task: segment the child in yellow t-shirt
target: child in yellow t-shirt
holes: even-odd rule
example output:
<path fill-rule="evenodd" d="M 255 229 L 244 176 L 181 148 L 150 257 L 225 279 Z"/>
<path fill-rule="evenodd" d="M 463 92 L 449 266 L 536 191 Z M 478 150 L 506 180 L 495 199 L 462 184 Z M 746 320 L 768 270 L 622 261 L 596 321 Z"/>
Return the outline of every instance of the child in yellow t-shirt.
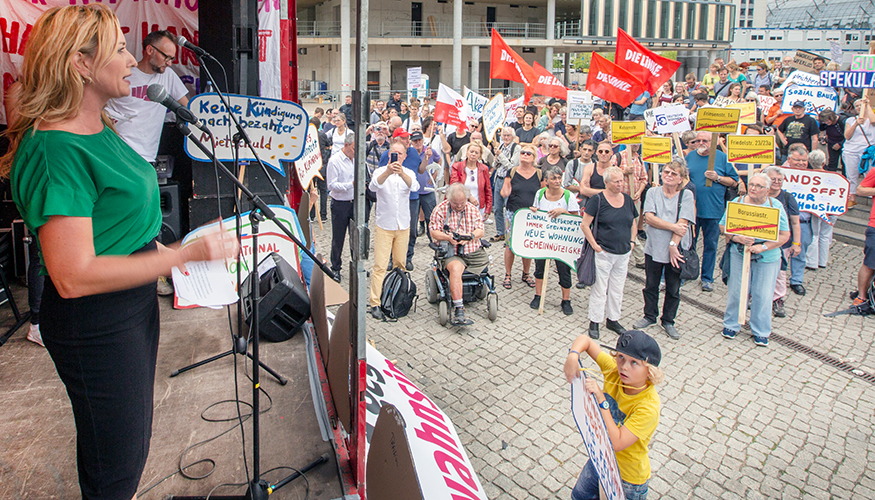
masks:
<path fill-rule="evenodd" d="M 629 330 L 620 336 L 614 349 L 602 346 L 613 351 L 610 355 L 602 351 L 601 347 L 587 335 L 581 335 L 573 343 L 564 365 L 564 372 L 569 383 L 580 374 L 580 354 L 585 353 L 599 365 L 605 380 L 603 392 L 593 378 L 586 378 L 585 389 L 594 395 L 600 407 L 616 457 L 625 495 L 628 500 L 646 500 L 651 470 L 648 455 L 648 445 L 658 425 L 660 408 L 660 400 L 654 386 L 663 380 L 664 374 L 658 366 L 661 359 L 661 352 L 656 340 L 641 331 Z M 598 478 L 593 462 L 587 461 L 572 492 L 572 500 L 595 500 L 599 499 Z"/>

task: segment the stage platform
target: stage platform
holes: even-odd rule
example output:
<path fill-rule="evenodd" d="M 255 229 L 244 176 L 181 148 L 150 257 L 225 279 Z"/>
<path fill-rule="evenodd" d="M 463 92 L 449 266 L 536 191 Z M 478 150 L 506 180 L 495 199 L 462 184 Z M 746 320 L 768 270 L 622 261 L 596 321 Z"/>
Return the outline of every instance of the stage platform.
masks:
<path fill-rule="evenodd" d="M 244 448 L 251 475 L 252 419 L 244 421 L 245 447 L 236 420 L 236 406 L 229 401 L 207 410 L 206 418 L 235 420 L 209 423 L 201 415 L 211 404 L 234 400 L 234 360 L 228 357 L 174 377 L 168 377 L 173 370 L 230 349 L 229 322 L 226 311 L 205 309 L 173 310 L 170 297 L 160 297 L 162 328 L 155 385 L 155 408 L 151 450 L 139 491 L 142 499 L 159 500 L 171 495 L 207 495 L 216 485 L 246 482 L 243 458 Z M 46 350 L 26 340 L 27 322 L 0 350 L 0 499 L 80 499 L 75 458 L 75 429 L 70 403 Z M 342 497 L 336 462 L 331 444 L 322 440 L 314 412 L 308 379 L 304 337 L 300 333 L 284 343 L 260 343 L 262 360 L 289 380 L 284 387 L 262 370 L 261 386 L 273 402 L 261 394 L 262 409 L 271 408 L 261 416 L 261 475 L 273 484 L 291 473 L 286 467 L 301 468 L 327 453 L 330 460 L 307 474 L 310 499 L 333 499 Z M 189 480 L 176 473 L 146 493 L 147 488 L 178 470 L 181 454 L 191 446 L 234 429 L 184 454 L 183 464 L 210 459 L 216 463 L 214 472 L 203 480 Z M 237 381 L 241 401 L 251 402 L 251 384 L 245 373 L 251 373 L 252 363 L 238 356 Z M 300 478 L 270 495 L 277 499 L 305 499 L 307 481 Z M 0 332 L 15 322 L 8 304 L 0 305 Z M 27 311 L 26 288 L 13 284 L 13 292 L 20 310 Z M 199 463 L 186 471 L 193 476 L 203 475 L 212 468 L 208 463 Z M 218 488 L 213 495 L 242 494 L 243 486 Z M 248 406 L 241 406 L 241 413 L 249 413 Z"/>

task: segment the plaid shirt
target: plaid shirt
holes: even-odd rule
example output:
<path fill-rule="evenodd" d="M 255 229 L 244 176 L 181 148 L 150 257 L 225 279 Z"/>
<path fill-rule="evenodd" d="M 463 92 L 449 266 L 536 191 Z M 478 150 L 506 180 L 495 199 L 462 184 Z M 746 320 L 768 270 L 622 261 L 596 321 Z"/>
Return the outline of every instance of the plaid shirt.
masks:
<path fill-rule="evenodd" d="M 648 181 L 646 172 L 639 156 L 634 156 L 632 159 L 634 166 L 634 173 L 633 175 L 636 181 L 636 188 L 639 189 L 641 185 L 646 185 Z M 625 151 L 620 153 L 621 159 L 621 163 L 619 167 L 624 170 L 623 181 L 623 192 L 633 197 L 633 194 L 630 189 L 629 176 L 625 174 L 625 169 L 627 166 L 626 156 Z"/>
<path fill-rule="evenodd" d="M 449 233 L 455 232 L 459 234 L 470 234 L 479 229 L 483 229 L 483 224 L 479 209 L 470 203 L 466 202 L 464 211 L 458 212 L 452 209 L 448 199 L 445 199 L 432 211 L 429 228 L 438 231 L 445 232 L 444 227 L 445 224 L 451 227 Z M 463 254 L 468 254 L 477 250 L 482 246 L 478 237 L 464 243 L 463 248 Z"/>

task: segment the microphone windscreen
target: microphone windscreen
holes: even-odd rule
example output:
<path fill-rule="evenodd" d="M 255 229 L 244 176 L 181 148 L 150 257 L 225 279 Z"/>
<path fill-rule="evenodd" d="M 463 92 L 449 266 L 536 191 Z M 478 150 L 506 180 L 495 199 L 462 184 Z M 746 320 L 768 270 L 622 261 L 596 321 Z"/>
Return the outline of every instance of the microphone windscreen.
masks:
<path fill-rule="evenodd" d="M 147 95 L 150 101 L 157 103 L 161 103 L 167 96 L 167 92 L 163 85 L 157 83 L 150 85 L 147 89 Z"/>
<path fill-rule="evenodd" d="M 187 42 L 187 39 L 183 36 L 177 36 L 176 38 L 176 42 L 179 47 L 183 47 L 184 48 Z"/>

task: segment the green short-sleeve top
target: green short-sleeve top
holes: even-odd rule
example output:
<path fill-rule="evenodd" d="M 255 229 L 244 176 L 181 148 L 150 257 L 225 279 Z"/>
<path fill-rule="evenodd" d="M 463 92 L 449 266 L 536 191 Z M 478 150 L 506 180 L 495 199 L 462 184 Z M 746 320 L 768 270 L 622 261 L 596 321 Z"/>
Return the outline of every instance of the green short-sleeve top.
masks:
<path fill-rule="evenodd" d="M 155 169 L 132 149 L 110 128 L 105 127 L 100 133 L 83 135 L 58 130 L 26 132 L 17 150 L 10 175 L 13 199 L 27 227 L 34 233 L 53 216 L 87 217 L 92 219 L 93 242 L 96 255 L 128 255 L 141 248 L 157 236 L 161 226 L 160 197 Z M 42 274 L 47 274 L 41 253 Z"/>

